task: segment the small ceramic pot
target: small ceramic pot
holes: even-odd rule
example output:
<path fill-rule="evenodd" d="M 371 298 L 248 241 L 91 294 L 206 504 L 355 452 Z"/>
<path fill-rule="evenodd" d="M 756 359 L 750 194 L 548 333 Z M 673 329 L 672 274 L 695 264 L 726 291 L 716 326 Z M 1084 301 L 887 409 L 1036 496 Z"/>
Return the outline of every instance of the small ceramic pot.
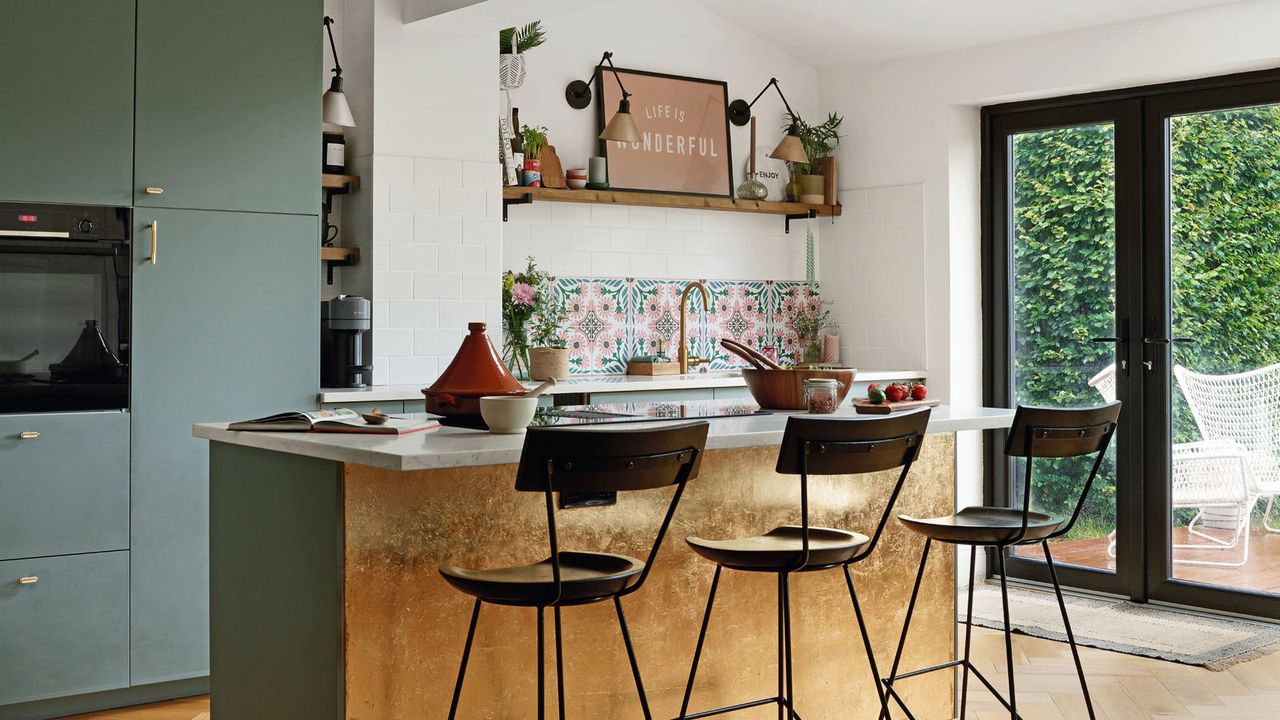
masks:
<path fill-rule="evenodd" d="M 581 168 L 567 170 L 567 184 L 570 189 L 582 189 L 586 187 L 588 182 L 588 170 Z"/>
<path fill-rule="evenodd" d="M 822 204 L 825 200 L 825 177 L 821 175 L 815 175 L 808 174 L 799 176 L 800 191 L 799 196 L 799 202 L 815 204 Z"/>
<path fill-rule="evenodd" d="M 491 433 L 502 434 L 512 434 L 523 433 L 534 419 L 538 405 L 539 397 L 485 396 L 479 399 L 481 416 Z"/>
<path fill-rule="evenodd" d="M 543 381 L 553 379 L 560 381 L 568 379 L 570 371 L 570 355 L 567 348 L 536 347 L 530 350 L 530 376 L 532 380 Z"/>
<path fill-rule="evenodd" d="M 524 162 L 523 185 L 529 187 L 542 187 L 542 165 L 540 159 L 526 158 Z"/>

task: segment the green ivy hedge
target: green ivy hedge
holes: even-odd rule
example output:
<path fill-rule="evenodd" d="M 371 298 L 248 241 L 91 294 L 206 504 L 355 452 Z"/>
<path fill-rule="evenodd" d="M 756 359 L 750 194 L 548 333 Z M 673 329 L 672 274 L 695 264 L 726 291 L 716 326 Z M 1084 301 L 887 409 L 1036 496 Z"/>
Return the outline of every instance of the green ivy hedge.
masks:
<path fill-rule="evenodd" d="M 1267 107 L 1179 117 L 1171 120 L 1172 164 L 1172 273 L 1175 335 L 1199 338 L 1200 344 L 1176 346 L 1175 361 L 1193 369 L 1213 373 L 1236 372 L 1280 361 L 1280 107 Z M 1017 135 L 1014 142 L 1014 380 L 1018 402 L 1062 406 L 1091 405 L 1101 398 L 1086 381 L 1113 360 L 1113 346 L 1089 342 L 1091 337 L 1114 335 L 1115 242 L 1114 191 L 1114 129 L 1110 124 L 1049 130 Z M 1038 465 L 1033 505 L 1051 513 L 1071 511 L 1087 468 L 1065 461 Z M 1107 458 L 1099 483 L 1088 499 L 1078 535 L 1106 534 L 1114 527 L 1116 478 L 1113 459 Z M 1182 398 L 1175 393 L 1175 441 L 1196 440 L 1198 433 Z"/>

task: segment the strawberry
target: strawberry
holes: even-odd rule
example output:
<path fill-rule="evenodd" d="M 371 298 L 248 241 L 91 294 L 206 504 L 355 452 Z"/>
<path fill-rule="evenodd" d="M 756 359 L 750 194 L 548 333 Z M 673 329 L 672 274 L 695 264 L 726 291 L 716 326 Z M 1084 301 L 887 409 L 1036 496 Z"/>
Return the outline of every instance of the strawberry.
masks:
<path fill-rule="evenodd" d="M 885 389 L 885 395 L 889 402 L 901 402 L 905 400 L 909 397 L 910 392 L 904 384 L 898 383 L 894 383 Z"/>
<path fill-rule="evenodd" d="M 915 383 L 911 386 L 910 395 L 913 400 L 922 401 L 926 399 L 928 391 L 926 386 L 922 383 Z"/>

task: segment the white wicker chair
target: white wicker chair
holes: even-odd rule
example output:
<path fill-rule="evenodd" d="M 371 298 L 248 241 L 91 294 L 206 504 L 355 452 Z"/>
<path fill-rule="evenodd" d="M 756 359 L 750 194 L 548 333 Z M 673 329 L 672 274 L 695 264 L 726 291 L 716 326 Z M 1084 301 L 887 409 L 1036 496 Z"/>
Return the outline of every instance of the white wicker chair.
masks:
<path fill-rule="evenodd" d="M 1250 492 L 1255 498 L 1267 497 L 1267 505 L 1262 521 L 1268 532 L 1280 532 L 1280 528 L 1271 526 L 1272 510 L 1280 490 L 1280 363 L 1241 373 L 1224 375 L 1209 375 L 1195 372 L 1176 365 L 1174 371 L 1202 436 L 1207 440 L 1231 440 L 1246 449 L 1249 469 Z"/>
<path fill-rule="evenodd" d="M 1175 444 L 1172 449 L 1171 509 L 1196 509 L 1197 513 L 1187 527 L 1189 533 L 1206 541 L 1202 543 L 1174 544 L 1175 549 L 1200 550 L 1211 549 L 1232 550 L 1242 545 L 1239 561 L 1232 562 L 1174 559 L 1175 563 L 1183 564 L 1238 567 L 1247 563 L 1250 547 L 1250 512 L 1258 497 L 1250 488 L 1251 469 L 1247 451 L 1234 438 L 1211 438 L 1203 441 Z M 1197 529 L 1197 524 L 1202 522 L 1205 509 L 1233 509 L 1239 520 L 1230 539 L 1224 540 Z M 1108 402 L 1115 400 L 1115 365 L 1110 365 L 1087 382 Z M 1115 558 L 1115 534 L 1113 530 L 1108 548 L 1108 556 Z"/>

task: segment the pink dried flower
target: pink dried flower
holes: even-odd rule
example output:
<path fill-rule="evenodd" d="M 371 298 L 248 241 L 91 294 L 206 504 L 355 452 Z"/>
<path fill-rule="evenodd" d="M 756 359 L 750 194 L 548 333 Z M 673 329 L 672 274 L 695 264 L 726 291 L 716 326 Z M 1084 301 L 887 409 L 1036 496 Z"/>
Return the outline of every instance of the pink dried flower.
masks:
<path fill-rule="evenodd" d="M 535 292 L 534 288 L 525 283 L 515 283 L 511 290 L 512 299 L 517 304 L 529 306 L 534 305 Z"/>

